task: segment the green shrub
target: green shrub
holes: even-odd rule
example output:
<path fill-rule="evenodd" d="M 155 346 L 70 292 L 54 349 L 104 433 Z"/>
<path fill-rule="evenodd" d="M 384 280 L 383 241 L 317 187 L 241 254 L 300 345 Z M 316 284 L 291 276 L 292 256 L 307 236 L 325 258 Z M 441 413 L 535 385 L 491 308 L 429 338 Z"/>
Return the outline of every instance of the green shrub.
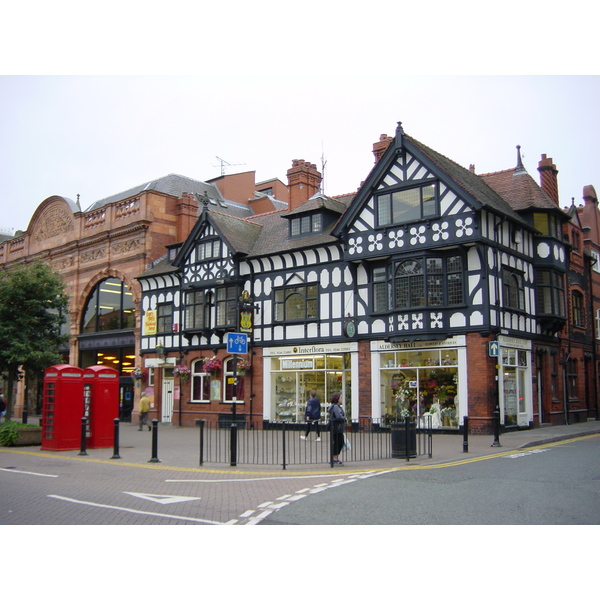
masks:
<path fill-rule="evenodd" d="M 36 425 L 28 424 L 24 424 L 19 422 L 11 421 L 0 424 L 0 445 L 5 446 L 10 446 L 14 445 L 15 441 L 17 440 L 19 428 L 28 428 L 37 427 Z"/>

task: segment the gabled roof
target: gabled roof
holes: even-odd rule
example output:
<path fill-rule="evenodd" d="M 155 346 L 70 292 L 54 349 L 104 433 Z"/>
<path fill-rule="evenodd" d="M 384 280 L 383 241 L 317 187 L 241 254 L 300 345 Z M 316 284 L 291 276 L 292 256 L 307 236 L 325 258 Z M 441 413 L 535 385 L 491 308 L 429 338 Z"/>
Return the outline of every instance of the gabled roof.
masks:
<path fill-rule="evenodd" d="M 344 203 L 332 198 L 328 197 L 321 193 L 317 193 L 294 209 L 287 212 L 287 216 L 294 216 L 298 214 L 320 210 L 324 209 L 332 212 L 341 214 L 346 210 L 346 206 Z"/>
<path fill-rule="evenodd" d="M 530 225 L 515 211 L 511 205 L 484 181 L 481 177 L 412 137 L 405 134 L 399 124 L 395 137 L 383 155 L 373 168 L 356 195 L 355 202 L 339 221 L 334 232 L 337 236 L 342 234 L 342 229 L 354 220 L 370 196 L 396 160 L 397 153 L 403 148 L 427 165 L 429 169 L 447 185 L 452 188 L 468 202 L 475 209 L 485 207 L 499 214 L 505 215 L 518 222 L 524 227 L 531 229 Z"/>
<path fill-rule="evenodd" d="M 208 219 L 222 235 L 225 240 L 235 253 L 249 254 L 261 232 L 261 226 L 244 219 L 237 218 L 217 211 L 211 211 L 208 215 Z"/>

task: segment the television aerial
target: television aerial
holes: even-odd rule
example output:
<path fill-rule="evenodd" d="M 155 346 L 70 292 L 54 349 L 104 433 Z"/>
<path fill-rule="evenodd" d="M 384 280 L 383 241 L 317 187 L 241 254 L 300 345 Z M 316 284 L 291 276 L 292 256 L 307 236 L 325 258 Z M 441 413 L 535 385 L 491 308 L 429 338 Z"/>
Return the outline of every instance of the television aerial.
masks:
<path fill-rule="evenodd" d="M 225 169 L 226 165 L 227 167 L 240 166 L 245 165 L 245 163 L 236 163 L 234 164 L 227 161 L 217 156 L 216 155 L 217 160 L 221 161 L 220 162 L 221 176 L 225 175 Z M 212 165 L 215 166 L 217 165 Z"/>

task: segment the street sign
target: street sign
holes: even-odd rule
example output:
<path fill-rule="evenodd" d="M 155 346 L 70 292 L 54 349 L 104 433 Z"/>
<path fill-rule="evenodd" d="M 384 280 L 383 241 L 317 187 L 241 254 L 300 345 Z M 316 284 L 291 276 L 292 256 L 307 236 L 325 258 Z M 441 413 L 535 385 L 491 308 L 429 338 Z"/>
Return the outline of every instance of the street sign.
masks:
<path fill-rule="evenodd" d="M 227 333 L 227 352 L 234 354 L 246 354 L 248 351 L 248 338 L 247 334 L 243 333 Z"/>
<path fill-rule="evenodd" d="M 498 357 L 499 355 L 499 351 L 500 345 L 499 347 L 499 342 L 495 341 L 491 341 L 493 342 L 489 342 L 489 356 L 492 357 Z"/>

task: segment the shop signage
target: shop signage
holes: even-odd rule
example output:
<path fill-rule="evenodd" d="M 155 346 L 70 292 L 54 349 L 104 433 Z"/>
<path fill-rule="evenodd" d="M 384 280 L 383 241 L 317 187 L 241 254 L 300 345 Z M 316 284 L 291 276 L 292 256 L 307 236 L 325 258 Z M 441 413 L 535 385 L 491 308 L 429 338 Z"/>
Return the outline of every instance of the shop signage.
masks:
<path fill-rule="evenodd" d="M 350 352 L 357 351 L 357 342 L 346 342 L 337 344 L 320 344 L 301 346 L 290 346 L 266 348 L 264 350 L 263 356 L 290 356 L 309 355 Z"/>
<path fill-rule="evenodd" d="M 281 369 L 293 370 L 310 369 L 314 369 L 314 359 L 300 359 L 296 360 L 292 359 L 282 359 L 280 363 Z"/>
<path fill-rule="evenodd" d="M 402 342 L 396 343 L 381 341 L 371 341 L 371 350 L 383 352 L 388 351 L 403 350 L 407 350 L 419 348 L 445 348 L 465 346 L 466 344 L 466 340 L 465 336 L 456 336 L 443 340 L 437 340 L 418 342 Z"/>
<path fill-rule="evenodd" d="M 155 335 L 157 331 L 157 319 L 155 310 L 146 310 L 144 313 L 144 335 Z"/>

